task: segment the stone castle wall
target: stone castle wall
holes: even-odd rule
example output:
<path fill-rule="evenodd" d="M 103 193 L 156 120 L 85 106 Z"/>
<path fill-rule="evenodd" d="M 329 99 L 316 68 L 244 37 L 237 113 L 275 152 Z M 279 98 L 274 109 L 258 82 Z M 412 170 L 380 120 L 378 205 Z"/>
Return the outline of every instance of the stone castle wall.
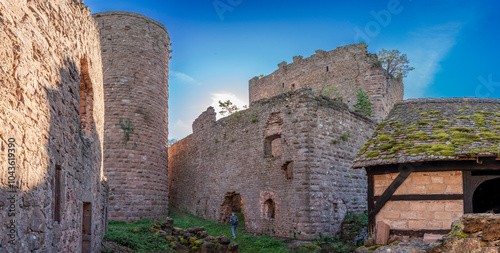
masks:
<path fill-rule="evenodd" d="M 98 28 L 90 13 L 89 9 L 79 2 L 67 0 L 19 0 L 0 2 L 0 133 L 0 252 L 99 252 L 105 228 L 106 198 L 107 190 L 103 175 L 102 158 L 102 148 L 104 129 L 104 108 L 102 80 L 102 69 Z"/>
<path fill-rule="evenodd" d="M 403 99 L 404 92 L 402 80 L 391 77 L 387 80 L 385 72 L 381 67 L 377 67 L 375 62 L 378 56 L 367 53 L 367 47 L 365 43 L 340 47 L 331 51 L 318 50 L 315 54 L 305 59 L 301 56 L 293 56 L 293 63 L 288 64 L 284 62 L 278 64 L 279 69 L 273 73 L 261 78 L 255 77 L 249 81 L 250 102 L 272 97 L 284 92 L 310 86 L 316 93 L 334 97 L 342 96 L 344 102 L 351 106 L 356 103 L 356 92 L 360 87 L 369 95 L 372 106 L 374 118 L 378 120 L 384 119 L 388 114 L 396 101 Z"/>
<path fill-rule="evenodd" d="M 169 197 L 172 204 L 197 216 L 221 222 L 227 221 L 231 211 L 239 211 L 239 205 L 243 205 L 247 231 L 280 236 L 297 236 L 304 239 L 317 238 L 320 231 L 324 235 L 338 232 L 341 221 L 347 211 L 358 212 L 366 209 L 366 178 L 363 171 L 349 169 L 356 154 L 369 137 L 376 126 L 374 122 L 348 110 L 346 106 L 328 99 L 315 97 L 310 89 L 302 89 L 271 98 L 253 102 L 248 109 L 216 121 L 216 113 L 212 107 L 202 114 L 193 124 L 193 134 L 169 147 Z"/>
<path fill-rule="evenodd" d="M 166 28 L 156 21 L 137 13 L 111 11 L 94 14 L 100 30 L 104 76 L 105 127 L 104 150 L 105 154 L 104 161 L 105 173 L 110 185 L 110 219 L 129 221 L 137 220 L 141 218 L 157 219 L 166 217 L 168 210 L 167 176 L 168 116 L 168 88 L 169 38 Z"/>

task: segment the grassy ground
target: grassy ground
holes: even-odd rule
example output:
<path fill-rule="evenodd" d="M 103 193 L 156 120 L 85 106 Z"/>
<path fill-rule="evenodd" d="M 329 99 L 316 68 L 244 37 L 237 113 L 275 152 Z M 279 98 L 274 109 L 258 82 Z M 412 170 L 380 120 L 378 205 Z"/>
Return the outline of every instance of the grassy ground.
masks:
<path fill-rule="evenodd" d="M 128 223 L 121 221 L 110 221 L 108 225 L 108 231 L 105 235 L 104 239 L 107 241 L 112 241 L 129 248 L 137 252 L 144 252 L 153 251 L 168 250 L 168 243 L 164 238 L 160 237 L 153 237 L 153 234 L 149 230 L 153 224 L 153 220 L 142 220 L 132 223 Z M 106 250 L 103 252 L 111 252 Z"/>
<path fill-rule="evenodd" d="M 281 241 L 267 236 L 255 236 L 252 234 L 244 231 L 244 218 L 239 212 L 238 215 L 239 224 L 237 228 L 235 242 L 239 243 L 239 248 L 242 253 L 248 252 L 252 253 L 267 252 L 274 252 L 278 253 L 285 252 L 290 252 Z M 174 226 L 182 228 L 188 228 L 196 226 L 203 226 L 210 235 L 216 237 L 224 234 L 227 238 L 232 238 L 232 235 L 230 225 L 221 224 L 211 221 L 199 218 L 173 208 L 170 208 L 170 217 L 174 219 Z"/>
<path fill-rule="evenodd" d="M 160 237 L 153 237 L 153 235 L 149 230 L 153 223 L 153 220 L 142 220 L 132 223 L 128 223 L 116 221 L 109 222 L 108 231 L 105 236 L 105 240 L 116 242 L 135 251 L 142 252 L 168 250 L 168 242 Z M 243 216 L 239 213 L 239 225 L 237 229 L 235 242 L 239 244 L 240 252 L 258 253 L 271 252 L 275 253 L 290 252 L 281 241 L 267 236 L 255 236 L 244 231 L 244 221 Z M 221 224 L 212 221 L 201 219 L 171 207 L 169 217 L 174 218 L 174 226 L 182 228 L 188 228 L 196 226 L 203 226 L 210 235 L 216 237 L 222 235 L 232 239 L 231 229 L 229 225 Z"/>

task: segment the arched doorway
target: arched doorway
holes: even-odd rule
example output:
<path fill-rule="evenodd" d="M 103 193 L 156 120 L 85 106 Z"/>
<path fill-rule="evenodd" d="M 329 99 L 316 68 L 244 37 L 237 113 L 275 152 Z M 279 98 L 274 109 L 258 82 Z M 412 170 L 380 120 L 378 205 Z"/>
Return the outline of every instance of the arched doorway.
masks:
<path fill-rule="evenodd" d="M 472 200 L 473 210 L 474 213 L 484 213 L 489 212 L 500 213 L 500 177 L 495 179 L 487 180 L 479 185 L 474 192 Z"/>
<path fill-rule="evenodd" d="M 239 222 L 240 226 L 243 222 L 244 224 L 243 205 L 243 199 L 239 193 L 233 192 L 228 192 L 225 196 L 222 205 L 221 205 L 219 222 L 224 223 L 228 223 L 232 212 L 235 212 L 238 217 Z"/>

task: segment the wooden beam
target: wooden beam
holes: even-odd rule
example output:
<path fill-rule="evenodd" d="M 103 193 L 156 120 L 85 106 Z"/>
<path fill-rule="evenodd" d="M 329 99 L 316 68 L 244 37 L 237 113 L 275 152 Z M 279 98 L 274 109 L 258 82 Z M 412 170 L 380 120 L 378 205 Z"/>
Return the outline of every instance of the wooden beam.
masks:
<path fill-rule="evenodd" d="M 423 237 L 425 233 L 426 234 L 438 234 L 443 235 L 448 234 L 451 230 L 452 229 L 434 230 L 392 230 L 391 228 L 391 234 L 402 236 L 421 237 Z"/>
<path fill-rule="evenodd" d="M 398 175 L 384 192 L 379 198 L 375 205 L 374 206 L 373 210 L 369 213 L 368 217 L 369 221 L 369 226 L 374 226 L 375 222 L 375 218 L 378 213 L 392 196 L 396 191 L 399 187 L 406 179 L 411 173 L 414 169 L 414 168 L 411 164 L 407 165 L 405 165 L 401 164 L 399 169 L 400 171 L 399 175 Z"/>
<path fill-rule="evenodd" d="M 393 195 L 390 199 L 390 201 L 419 201 L 438 200 L 461 200 L 465 197 L 461 194 L 428 194 L 430 195 L 422 194 L 410 194 L 406 195 Z M 377 201 L 380 199 L 380 196 L 375 196 L 373 200 Z"/>
<path fill-rule="evenodd" d="M 367 174 L 372 175 L 378 175 L 392 173 L 398 173 L 401 166 L 411 166 L 415 168 L 415 171 L 422 172 L 454 171 L 486 170 L 500 170 L 500 161 L 496 160 L 492 160 L 484 159 L 482 164 L 478 164 L 475 160 L 465 161 L 432 161 L 415 163 L 397 164 L 374 166 L 367 170 Z"/>
<path fill-rule="evenodd" d="M 487 181 L 493 179 L 500 178 L 500 175 L 475 175 L 470 171 L 464 171 L 463 174 L 463 187 L 464 197 L 464 213 L 473 213 L 473 196 L 478 186 Z"/>
<path fill-rule="evenodd" d="M 367 197 L 368 209 L 368 213 L 370 213 L 373 211 L 375 202 L 374 195 L 374 176 L 372 175 L 368 175 L 368 180 Z M 375 227 L 374 224 L 370 224 L 368 227 L 368 232 L 370 235 L 375 231 Z"/>
<path fill-rule="evenodd" d="M 464 202 L 464 206 L 463 208 L 464 214 L 471 213 L 473 212 L 472 198 L 473 192 L 470 188 L 471 188 L 471 171 L 463 171 L 463 184 Z"/>

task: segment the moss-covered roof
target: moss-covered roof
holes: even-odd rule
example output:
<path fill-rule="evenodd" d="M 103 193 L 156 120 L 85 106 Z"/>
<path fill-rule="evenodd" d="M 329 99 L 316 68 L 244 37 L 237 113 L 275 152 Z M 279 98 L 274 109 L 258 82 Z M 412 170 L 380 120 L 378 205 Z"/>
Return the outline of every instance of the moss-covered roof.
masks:
<path fill-rule="evenodd" d="M 385 121 L 380 124 L 372 137 L 359 152 L 352 167 L 356 168 L 379 165 L 426 161 L 472 159 L 476 157 L 490 156 L 499 157 L 500 133 L 500 99 L 464 98 L 443 98 L 441 99 L 423 99 L 407 100 L 397 103 Z"/>

